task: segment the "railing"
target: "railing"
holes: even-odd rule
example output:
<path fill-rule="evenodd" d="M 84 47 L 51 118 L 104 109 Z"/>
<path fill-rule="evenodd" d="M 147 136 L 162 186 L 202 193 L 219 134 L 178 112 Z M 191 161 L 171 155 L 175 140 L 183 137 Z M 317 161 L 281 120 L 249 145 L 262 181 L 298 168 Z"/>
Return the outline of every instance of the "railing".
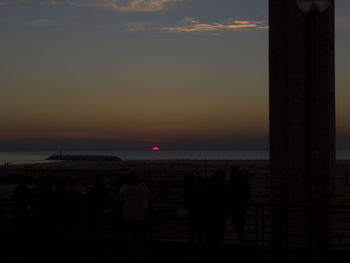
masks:
<path fill-rule="evenodd" d="M 181 203 L 173 203 L 169 205 L 165 203 L 155 203 L 155 215 L 152 232 L 154 240 L 179 241 L 186 242 L 188 233 L 187 218 L 186 211 Z M 263 204 L 249 204 L 247 208 L 246 237 L 246 241 L 248 246 L 271 247 L 273 243 L 273 232 L 272 217 L 273 205 L 267 203 Z M 329 221 L 330 239 L 329 248 L 332 250 L 350 250 L 350 206 L 331 205 L 329 208 Z M 306 217 L 306 210 L 304 206 L 293 206 L 288 209 L 290 217 L 290 230 L 291 240 L 301 247 L 305 247 Z M 102 218 L 99 219 L 97 229 L 101 238 L 110 239 L 114 239 L 119 227 L 113 210 L 106 209 Z M 8 199 L 0 199 L 1 219 L 0 231 L 10 233 L 15 232 L 12 204 L 12 200 Z M 82 212 L 75 225 L 75 239 L 89 234 L 89 224 L 87 214 Z M 237 239 L 236 230 L 230 218 L 228 218 L 223 243 L 226 244 L 237 244 Z M 37 216 L 34 214 L 30 214 L 28 222 L 28 232 L 32 235 L 37 235 Z"/>

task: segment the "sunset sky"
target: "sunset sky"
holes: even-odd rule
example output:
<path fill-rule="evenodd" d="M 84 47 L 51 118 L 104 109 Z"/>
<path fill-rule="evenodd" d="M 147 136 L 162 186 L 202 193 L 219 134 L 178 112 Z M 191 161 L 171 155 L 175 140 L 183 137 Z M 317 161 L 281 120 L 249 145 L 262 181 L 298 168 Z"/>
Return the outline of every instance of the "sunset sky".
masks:
<path fill-rule="evenodd" d="M 265 0 L 21 0 L 0 0 L 0 44 L 1 52 L 0 83 L 1 87 L 0 106 L 0 150 L 54 150 L 58 148 L 113 150 L 151 148 L 154 144 L 163 149 L 233 149 L 268 149 L 268 6 Z M 350 79 L 349 72 L 350 50 L 350 0 L 336 0 L 336 74 L 338 147 L 350 147 Z"/>

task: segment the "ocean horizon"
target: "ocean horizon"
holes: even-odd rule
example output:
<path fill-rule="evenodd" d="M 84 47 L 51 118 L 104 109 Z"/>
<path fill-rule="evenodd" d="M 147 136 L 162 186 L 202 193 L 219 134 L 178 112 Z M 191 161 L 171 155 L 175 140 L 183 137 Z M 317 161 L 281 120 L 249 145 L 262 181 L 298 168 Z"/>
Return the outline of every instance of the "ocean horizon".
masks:
<path fill-rule="evenodd" d="M 153 151 L 148 151 L 71 151 L 63 152 L 63 154 L 70 155 L 100 155 L 117 156 L 126 161 L 133 160 L 160 160 L 183 159 L 190 159 L 197 160 L 195 159 L 228 160 L 269 160 L 269 151 L 265 150 L 227 150 L 217 151 L 213 150 L 201 151 Z M 53 154 L 60 154 L 57 152 L 0 152 L 0 165 L 7 163 L 12 164 L 40 163 L 51 162 L 46 160 L 46 158 Z M 336 160 L 350 160 L 350 150 L 338 150 L 336 156 Z"/>

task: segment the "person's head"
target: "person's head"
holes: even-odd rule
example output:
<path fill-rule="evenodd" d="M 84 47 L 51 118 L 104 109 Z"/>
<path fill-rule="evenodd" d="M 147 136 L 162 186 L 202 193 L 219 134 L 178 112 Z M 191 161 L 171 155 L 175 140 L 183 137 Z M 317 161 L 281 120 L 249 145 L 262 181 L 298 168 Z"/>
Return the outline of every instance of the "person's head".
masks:
<path fill-rule="evenodd" d="M 127 177 L 126 176 L 123 176 L 119 177 L 119 178 L 117 182 L 117 187 L 120 188 L 126 184 L 127 182 Z"/>
<path fill-rule="evenodd" d="M 127 182 L 129 184 L 139 184 L 140 182 L 140 180 L 138 174 L 135 172 L 131 172 L 128 177 Z"/>

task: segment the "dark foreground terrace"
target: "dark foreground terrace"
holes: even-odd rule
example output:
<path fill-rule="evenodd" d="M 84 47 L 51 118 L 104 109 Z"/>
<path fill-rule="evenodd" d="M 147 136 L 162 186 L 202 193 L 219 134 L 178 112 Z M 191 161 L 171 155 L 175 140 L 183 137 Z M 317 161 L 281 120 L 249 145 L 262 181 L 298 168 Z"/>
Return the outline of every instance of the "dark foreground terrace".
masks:
<path fill-rule="evenodd" d="M 276 249 L 273 244 L 271 217 L 272 204 L 250 204 L 248 210 L 247 233 L 247 245 L 243 247 L 238 247 L 234 227 L 228 219 L 227 226 L 222 246 L 216 247 L 205 245 L 196 245 L 190 246 L 187 242 L 187 219 L 181 204 L 157 204 L 156 209 L 156 215 L 152 223 L 150 240 L 145 244 L 133 244 L 122 239 L 118 233 L 120 226 L 115 220 L 113 213 L 106 211 L 103 216 L 97 223 L 97 227 L 92 231 L 89 227 L 89 223 L 84 213 L 70 230 L 52 227 L 49 231 L 41 234 L 38 231 L 38 219 L 35 215 L 31 215 L 28 224 L 28 229 L 25 234 L 16 232 L 13 220 L 9 210 L 3 209 L 3 215 L 1 223 L 1 262 L 119 262 L 257 262 L 311 262 L 310 252 L 302 242 L 300 236 L 306 226 L 303 216 L 304 206 L 289 207 L 294 216 L 292 233 L 294 242 L 293 247 L 287 250 Z M 350 206 L 330 206 L 330 223 L 331 241 L 325 255 L 325 262 L 348 262 L 350 258 Z M 6 203 L 10 200 L 2 200 L 2 207 L 6 209 Z"/>

